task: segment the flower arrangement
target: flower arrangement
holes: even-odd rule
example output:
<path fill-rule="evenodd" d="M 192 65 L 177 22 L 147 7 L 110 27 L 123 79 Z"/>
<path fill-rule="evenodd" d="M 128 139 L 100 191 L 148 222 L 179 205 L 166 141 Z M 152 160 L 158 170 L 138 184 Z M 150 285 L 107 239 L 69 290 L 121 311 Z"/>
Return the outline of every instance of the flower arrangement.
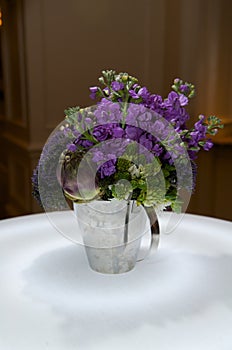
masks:
<path fill-rule="evenodd" d="M 101 85 L 90 87 L 90 98 L 97 101 L 95 106 L 85 108 L 75 107 L 65 110 L 65 120 L 52 136 L 43 151 L 39 164 L 43 171 L 48 183 L 50 172 L 54 182 L 54 172 L 66 198 L 79 203 L 91 201 L 96 199 L 109 200 L 113 198 L 119 199 L 134 200 L 145 207 L 160 206 L 179 212 L 182 203 L 179 193 L 180 187 L 192 193 L 194 188 L 196 175 L 196 160 L 198 152 L 202 149 L 208 151 L 213 145 L 211 138 L 222 126 L 220 119 L 214 116 L 207 118 L 200 114 L 198 121 L 191 128 L 187 128 L 186 123 L 190 117 L 187 111 L 186 107 L 195 93 L 194 85 L 175 78 L 170 94 L 164 99 L 159 95 L 150 93 L 147 88 L 139 85 L 138 80 L 127 73 L 117 73 L 112 70 L 103 71 L 99 81 Z M 38 184 L 38 166 L 32 179 L 34 196 L 39 200 L 41 193 Z"/>

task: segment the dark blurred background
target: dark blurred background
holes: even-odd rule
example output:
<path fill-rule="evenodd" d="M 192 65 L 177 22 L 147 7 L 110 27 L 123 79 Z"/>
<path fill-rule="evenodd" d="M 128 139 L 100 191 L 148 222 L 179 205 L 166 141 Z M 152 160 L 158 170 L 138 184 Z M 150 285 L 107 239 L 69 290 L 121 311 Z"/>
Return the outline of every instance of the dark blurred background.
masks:
<path fill-rule="evenodd" d="M 209 152 L 203 152 L 198 158 L 198 175 L 197 188 L 191 200 L 188 211 L 194 213 L 232 220 L 232 210 L 231 206 L 232 192 L 231 180 L 232 166 L 232 0 L 143 0 L 84 0 L 0 0 L 0 50 L 1 54 L 0 65 L 0 217 L 4 218 L 36 212 L 40 210 L 31 194 L 31 176 L 42 148 L 49 134 L 64 117 L 63 110 L 69 106 L 87 106 L 91 104 L 88 87 L 97 84 L 97 79 L 103 69 L 114 69 L 118 71 L 125 71 L 139 78 L 142 85 L 146 85 L 155 92 L 166 96 L 174 78 L 179 77 L 196 85 L 197 94 L 188 107 L 194 122 L 200 113 L 208 115 L 215 114 L 223 119 L 225 127 L 221 135 L 217 136 L 214 148 Z"/>

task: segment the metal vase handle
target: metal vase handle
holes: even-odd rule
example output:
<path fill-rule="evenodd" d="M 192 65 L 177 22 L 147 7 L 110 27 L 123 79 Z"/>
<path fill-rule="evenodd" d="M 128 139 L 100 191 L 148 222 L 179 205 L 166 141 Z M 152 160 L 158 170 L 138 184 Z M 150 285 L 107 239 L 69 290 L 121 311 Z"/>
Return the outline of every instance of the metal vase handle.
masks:
<path fill-rule="evenodd" d="M 160 227 L 157 214 L 156 215 L 156 211 L 154 207 L 144 207 L 145 210 L 149 219 L 150 225 L 150 232 L 147 233 L 142 239 L 140 252 L 138 257 L 137 262 L 144 260 L 148 255 L 148 254 L 152 254 L 156 252 L 159 244 L 160 232 Z M 148 243 L 146 242 L 148 239 Z"/>
<path fill-rule="evenodd" d="M 143 206 L 149 220 L 150 224 L 150 230 L 146 232 L 144 236 L 142 237 L 140 250 L 139 255 L 137 259 L 137 262 L 141 261 L 145 259 L 149 253 L 151 254 L 155 253 L 159 245 L 160 229 L 158 218 L 155 207 L 154 206 L 148 207 Z M 133 207 L 136 203 L 132 200 L 132 202 L 129 198 L 127 202 L 127 207 L 125 219 L 124 239 L 124 243 L 128 243 L 128 227 L 130 212 L 133 211 Z"/>

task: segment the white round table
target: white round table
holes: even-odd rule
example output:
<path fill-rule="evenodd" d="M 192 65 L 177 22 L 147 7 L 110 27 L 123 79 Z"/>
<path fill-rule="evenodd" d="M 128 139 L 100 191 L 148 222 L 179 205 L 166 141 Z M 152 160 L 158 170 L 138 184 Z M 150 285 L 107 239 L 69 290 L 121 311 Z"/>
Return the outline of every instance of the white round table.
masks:
<path fill-rule="evenodd" d="M 44 213 L 0 221 L 0 350 L 43 350 L 47 349 L 58 350 L 144 350 L 232 350 L 232 222 L 187 214 L 172 234 L 161 236 L 160 245 L 156 254 L 137 264 L 133 271 L 118 275 L 104 275 L 94 272 L 89 268 L 83 247 L 74 244 L 60 235 L 50 223 Z"/>

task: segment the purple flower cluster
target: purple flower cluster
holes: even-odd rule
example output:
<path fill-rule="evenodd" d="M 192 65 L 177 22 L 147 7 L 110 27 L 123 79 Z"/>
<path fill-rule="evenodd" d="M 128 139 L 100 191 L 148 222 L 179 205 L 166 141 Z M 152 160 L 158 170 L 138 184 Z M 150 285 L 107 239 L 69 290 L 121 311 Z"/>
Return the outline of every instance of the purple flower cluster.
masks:
<path fill-rule="evenodd" d="M 137 85 L 139 84 L 135 84 L 133 87 L 133 89 L 129 90 L 129 93 L 132 98 L 136 100 L 142 98 L 143 101 L 146 101 L 149 97 L 150 95 L 147 88 L 146 87 L 142 87 L 142 88 Z"/>
<path fill-rule="evenodd" d="M 186 149 L 192 162 L 196 159 L 197 153 L 200 149 L 209 150 L 213 145 L 211 140 L 206 138 L 207 128 L 205 121 L 205 117 L 201 116 L 192 129 L 186 131 L 186 121 L 190 118 L 186 109 L 192 92 L 192 85 L 188 83 L 184 83 L 179 79 L 175 79 L 174 84 L 174 90 L 169 93 L 166 99 L 162 99 L 160 95 L 150 93 L 146 87 L 142 87 L 132 80 L 128 83 L 128 76 L 121 76 L 120 79 L 111 81 L 108 86 L 102 90 L 98 87 L 90 87 L 91 98 L 101 97 L 100 101 L 97 105 L 92 117 L 92 122 L 89 121 L 88 114 L 83 120 L 85 125 L 82 124 L 82 128 L 87 134 L 91 134 L 91 138 L 80 136 L 73 143 L 68 145 L 68 151 L 75 152 L 78 145 L 82 147 L 87 151 L 96 144 L 103 143 L 109 140 L 120 140 L 121 146 L 117 145 L 117 149 L 113 150 L 111 146 L 93 149 L 92 160 L 99 165 L 100 178 L 109 177 L 117 171 L 117 158 L 121 156 L 125 151 L 127 143 L 134 142 L 140 146 L 136 150 L 141 154 L 146 154 L 147 162 L 153 157 L 157 157 L 161 160 L 162 164 L 172 165 L 186 155 Z M 127 102 L 125 96 L 129 96 Z"/>
<path fill-rule="evenodd" d="M 124 83 L 116 81 L 113 81 L 111 85 L 112 89 L 115 91 L 123 90 L 124 88 Z"/>
<path fill-rule="evenodd" d="M 51 208 L 56 201 L 62 208 L 62 192 L 59 185 L 70 200 L 92 200 L 98 196 L 105 200 L 118 197 L 113 187 L 118 180 L 125 179 L 129 181 L 132 189 L 132 199 L 136 199 L 139 204 L 152 205 L 164 200 L 162 193 L 158 199 L 156 189 L 147 202 L 146 183 L 147 179 L 154 181 L 152 185 L 157 189 L 157 182 L 154 177 L 162 170 L 162 175 L 165 179 L 166 192 L 165 199 L 167 203 L 172 203 L 175 207 L 179 189 L 184 188 L 193 191 L 192 178 L 195 183 L 196 171 L 195 159 L 200 149 L 210 150 L 213 145 L 207 134 L 214 135 L 221 126 L 219 118 L 213 117 L 207 119 L 202 115 L 192 128 L 188 129 L 186 125 L 189 115 L 186 108 L 190 99 L 194 94 L 194 86 L 179 79 L 175 79 L 172 90 L 164 100 L 159 94 L 151 94 L 146 86 L 140 86 L 137 79 L 125 73 L 117 73 L 111 70 L 102 72 L 103 76 L 98 79 L 104 88 L 94 86 L 90 87 L 90 98 L 99 100 L 96 106 L 81 109 L 77 107 L 70 108 L 65 111 L 66 119 L 60 128 L 49 140 L 44 149 L 40 159 L 39 166 L 42 186 L 45 190 L 38 193 L 38 169 L 33 173 L 34 195 L 39 196 L 45 201 L 48 187 L 52 184 L 51 180 L 55 178 L 51 199 L 46 199 L 46 207 Z M 77 179 L 78 174 L 82 174 L 82 178 Z M 85 197 L 82 196 L 84 189 Z"/>
<path fill-rule="evenodd" d="M 207 151 L 211 149 L 213 145 L 212 139 L 206 138 L 207 130 L 207 126 L 205 122 L 206 118 L 202 115 L 200 115 L 198 121 L 194 124 L 194 128 L 187 135 L 187 137 L 183 137 L 184 140 L 188 146 L 188 150 L 189 156 L 191 160 L 195 160 L 200 149 L 201 145 L 203 149 Z"/>
<path fill-rule="evenodd" d="M 98 103 L 95 110 L 91 111 L 92 123 L 88 121 L 88 113 L 85 117 L 86 125 L 82 127 L 86 133 L 76 138 L 73 144 L 69 144 L 67 149 L 74 153 L 79 145 L 88 152 L 93 147 L 92 160 L 99 165 L 100 178 L 108 177 L 117 171 L 116 166 L 116 159 L 124 154 L 127 144 L 133 142 L 139 145 L 137 152 L 146 156 L 148 162 L 154 157 L 159 157 L 162 163 L 172 165 L 177 158 L 185 155 L 185 147 L 180 146 L 181 137 L 177 138 L 177 128 L 182 131 L 185 126 L 185 122 L 188 116 L 183 107 L 188 103 L 188 99 L 183 94 L 179 95 L 175 92 L 170 93 L 167 99 L 163 101 L 161 97 L 157 95 L 151 96 L 146 88 L 140 88 L 136 93 L 143 101 L 137 104 L 133 103 L 128 104 L 116 103 L 104 98 Z M 195 128 L 190 138 L 184 140 L 186 144 L 189 143 L 189 147 L 194 146 L 194 142 L 198 142 L 204 136 L 202 128 L 202 122 L 195 123 Z M 115 91 L 122 89 L 124 84 L 119 85 L 117 81 L 110 84 Z M 194 152 L 190 151 L 190 157 L 194 158 Z M 101 150 L 95 146 L 101 144 Z M 112 144 L 116 145 L 116 149 L 112 149 Z M 108 140 L 113 140 L 109 147 Z M 195 133 L 199 139 L 194 138 Z M 134 84 L 133 89 L 138 89 Z M 91 129 L 89 125 L 95 125 Z M 114 143 L 117 138 L 119 142 Z M 175 125 L 176 131 L 172 125 Z M 150 108 L 146 107 L 150 104 Z M 105 148 L 104 144 L 108 145 Z"/>
<path fill-rule="evenodd" d="M 163 100 L 161 95 L 151 94 L 146 87 L 142 87 L 135 83 L 127 86 L 124 82 L 118 81 L 112 81 L 107 90 L 103 89 L 103 91 L 107 97 L 107 100 L 110 108 L 111 108 L 110 104 L 113 102 L 119 102 L 123 101 L 127 102 L 134 103 L 138 106 L 145 107 L 159 114 L 174 125 L 175 128 L 184 128 L 186 121 L 190 118 L 185 108 L 189 101 L 189 95 L 191 95 L 191 85 L 187 83 L 182 83 L 181 79 L 175 79 L 175 83 L 178 87 L 178 91 L 171 91 L 166 99 Z M 91 98 L 96 98 L 99 88 L 97 87 L 90 87 Z M 136 115 L 138 111 L 135 113 L 128 111 L 127 122 L 130 123 L 130 119 L 136 120 Z M 100 100 L 103 102 L 103 109 L 105 110 L 104 98 Z M 124 99 L 127 93 L 129 97 L 127 101 Z M 104 115 L 101 115 L 101 121 L 104 122 Z M 112 119 L 115 114 L 111 114 Z M 98 113 L 101 113 L 100 109 Z"/>

